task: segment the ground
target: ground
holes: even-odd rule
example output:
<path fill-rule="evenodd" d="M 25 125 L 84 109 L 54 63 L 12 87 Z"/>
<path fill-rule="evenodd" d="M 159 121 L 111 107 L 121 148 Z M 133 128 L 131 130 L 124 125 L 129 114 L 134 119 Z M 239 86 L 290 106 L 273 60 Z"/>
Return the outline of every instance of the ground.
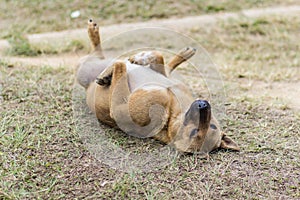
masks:
<path fill-rule="evenodd" d="M 0 199 L 72 199 L 76 198 L 101 199 L 173 199 L 300 199 L 299 137 L 300 133 L 300 48 L 298 40 L 300 27 L 299 12 L 293 13 L 286 10 L 285 14 L 269 14 L 265 16 L 220 19 L 213 23 L 192 25 L 188 29 L 180 30 L 202 45 L 216 64 L 216 69 L 223 83 L 224 99 L 220 99 L 225 116 L 222 121 L 222 127 L 241 147 L 241 152 L 216 151 L 211 154 L 209 159 L 202 159 L 197 155 L 181 155 L 175 161 L 156 170 L 141 172 L 111 167 L 111 163 L 101 160 L 105 155 L 96 155 L 87 144 L 86 140 L 75 116 L 74 97 L 78 88 L 74 84 L 74 66 L 82 55 L 86 54 L 89 49 L 87 35 L 83 34 L 84 39 L 67 41 L 67 45 L 58 48 L 45 46 L 43 38 L 34 46 L 13 26 L 1 33 L 1 37 L 10 39 L 10 50 L 2 50 L 2 57 L 0 61 L 0 102 L 1 106 L 0 139 Z M 49 12 L 55 12 L 57 4 L 38 4 L 38 1 L 24 1 L 24 5 L 31 7 L 32 2 L 37 2 L 31 15 L 38 18 L 31 23 L 32 29 L 25 33 L 33 33 L 76 28 L 84 28 L 85 18 L 100 9 L 101 5 L 85 10 L 79 19 L 62 21 L 50 18 L 42 19 L 38 17 L 39 9 L 50 7 Z M 120 148 L 137 153 L 156 150 L 164 145 L 150 139 L 143 140 L 130 137 L 106 127 L 106 136 L 110 142 Z M 146 21 L 153 18 L 182 17 L 187 15 L 181 9 L 176 13 L 165 13 L 157 9 L 150 9 L 148 18 L 143 15 L 131 16 L 128 4 L 107 7 L 113 13 L 122 8 L 127 12 L 116 19 L 99 16 L 103 24 L 123 22 L 130 22 L 141 20 Z M 256 7 L 255 3 L 239 3 L 235 6 L 225 1 L 220 5 L 209 0 L 209 5 L 202 9 L 201 14 L 230 11 Z M 202 94 L 198 76 L 191 72 L 192 66 L 188 64 L 178 70 L 191 86 L 196 95 Z M 299 1 L 261 1 L 259 7 L 299 5 Z M 190 1 L 183 5 L 177 2 L 174 7 L 182 7 L 193 15 L 198 14 Z M 8 1 L 1 9 L 11 9 L 13 3 Z M 6 14 L 2 23 L 11 23 L 10 16 Z M 20 14 L 15 19 L 22 19 L 20 15 L 29 11 L 20 8 Z M 68 12 L 77 9 L 74 2 Z M 84 102 L 84 97 L 79 95 L 79 101 Z M 11 33 L 15 31 L 19 34 L 12 37 Z M 109 28 L 102 26 L 103 33 Z M 172 23 L 176 24 L 178 20 L 174 19 Z M 102 12 L 109 12 L 103 7 Z M 59 11 L 58 16 L 64 12 Z"/>

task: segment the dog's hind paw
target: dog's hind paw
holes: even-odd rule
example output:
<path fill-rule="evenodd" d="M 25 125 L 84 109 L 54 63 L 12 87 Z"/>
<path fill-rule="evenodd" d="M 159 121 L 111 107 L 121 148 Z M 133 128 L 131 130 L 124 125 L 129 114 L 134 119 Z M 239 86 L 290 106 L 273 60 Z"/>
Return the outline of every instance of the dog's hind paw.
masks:
<path fill-rule="evenodd" d="M 99 26 L 91 19 L 89 19 L 88 22 L 88 34 L 93 46 L 95 47 L 100 44 Z"/>
<path fill-rule="evenodd" d="M 193 56 L 196 52 L 196 49 L 191 47 L 187 47 L 183 49 L 178 53 L 178 56 L 182 57 L 183 59 L 187 60 Z"/>
<path fill-rule="evenodd" d="M 89 19 L 88 22 L 88 30 L 91 31 L 92 34 L 98 35 L 99 31 L 99 28 L 96 22 L 93 21 L 93 19 Z"/>
<path fill-rule="evenodd" d="M 110 86 L 112 77 L 112 73 L 111 75 L 99 78 L 96 78 L 96 83 L 102 86 L 107 86 L 105 87 Z"/>

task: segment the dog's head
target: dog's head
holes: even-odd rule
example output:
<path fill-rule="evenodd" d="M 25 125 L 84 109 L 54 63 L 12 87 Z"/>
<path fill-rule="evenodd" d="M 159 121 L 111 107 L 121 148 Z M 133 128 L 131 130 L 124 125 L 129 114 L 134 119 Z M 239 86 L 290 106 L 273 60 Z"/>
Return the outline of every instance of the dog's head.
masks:
<path fill-rule="evenodd" d="M 175 139 L 174 144 L 176 148 L 180 151 L 185 152 L 197 152 L 205 155 L 214 149 L 221 148 L 233 150 L 239 150 L 238 145 L 230 138 L 220 131 L 220 127 L 217 121 L 212 117 L 210 104 L 204 100 L 195 100 L 191 105 L 187 112 L 185 113 L 184 120 Z"/>

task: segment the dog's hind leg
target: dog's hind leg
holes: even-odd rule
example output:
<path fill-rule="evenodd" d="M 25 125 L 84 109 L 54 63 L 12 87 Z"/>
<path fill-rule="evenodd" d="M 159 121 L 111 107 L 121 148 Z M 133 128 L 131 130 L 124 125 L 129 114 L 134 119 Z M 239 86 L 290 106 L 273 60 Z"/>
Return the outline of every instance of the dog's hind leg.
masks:
<path fill-rule="evenodd" d="M 122 62 L 118 61 L 114 63 L 114 65 L 107 71 L 108 75 L 110 70 L 111 72 L 111 77 L 110 94 L 109 96 L 111 117 L 114 118 L 113 116 L 121 116 L 125 114 L 128 109 L 128 100 L 130 93 L 130 89 L 128 84 L 127 73 L 126 64 Z M 119 109 L 114 109 L 117 107 Z M 127 114 L 126 117 L 128 117 Z"/>
<path fill-rule="evenodd" d="M 116 62 L 113 66 L 113 70 L 110 88 L 109 87 L 110 116 L 116 123 L 119 128 L 128 134 L 138 137 L 149 137 L 153 136 L 159 132 L 164 126 L 167 120 L 166 110 L 164 105 L 162 105 L 161 98 L 155 98 L 146 91 L 145 90 L 143 98 L 136 93 L 131 94 L 128 81 L 126 64 L 123 62 Z M 146 118 L 145 122 L 150 122 L 145 124 L 136 123 L 132 116 L 137 115 L 143 118 L 145 117 L 150 119 L 148 121 Z M 169 103 L 168 98 L 167 91 L 162 91 L 158 90 L 156 94 L 163 94 L 163 98 L 166 104 Z M 140 108 L 145 104 L 141 104 L 146 101 L 149 104 L 145 108 L 148 113 L 142 113 L 146 111 L 135 113 Z M 131 95 L 137 94 L 136 98 Z M 140 107 L 135 110 L 135 106 Z M 141 89 L 141 95 L 143 92 Z M 152 105 L 153 102 L 156 105 Z"/>
<path fill-rule="evenodd" d="M 169 74 L 179 65 L 190 58 L 195 54 L 196 50 L 195 48 L 187 47 L 178 52 L 167 64 L 167 68 L 169 73 L 167 74 Z"/>
<path fill-rule="evenodd" d="M 101 59 L 104 59 L 104 57 L 102 49 L 100 35 L 99 30 L 99 26 L 91 19 L 89 19 L 88 24 L 88 33 L 93 49 L 93 54 Z"/>
<path fill-rule="evenodd" d="M 78 83 L 84 87 L 84 88 L 88 88 L 91 82 L 93 82 L 100 73 L 110 64 L 111 60 L 107 59 L 104 59 L 103 53 L 102 51 L 100 37 L 99 32 L 99 28 L 95 22 L 91 19 L 88 22 L 88 34 L 93 48 L 93 52 L 86 56 L 81 58 L 78 65 L 76 67 L 76 74 Z"/>

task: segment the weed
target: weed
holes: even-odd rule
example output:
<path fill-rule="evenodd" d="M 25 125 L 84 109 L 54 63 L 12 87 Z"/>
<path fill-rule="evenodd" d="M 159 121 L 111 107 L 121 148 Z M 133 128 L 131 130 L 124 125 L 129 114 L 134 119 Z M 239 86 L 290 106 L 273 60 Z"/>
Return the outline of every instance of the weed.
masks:
<path fill-rule="evenodd" d="M 32 56 L 36 56 L 40 53 L 32 48 L 27 38 L 21 35 L 15 35 L 8 39 L 8 40 L 11 46 L 7 53 L 13 55 L 19 55 Z"/>

